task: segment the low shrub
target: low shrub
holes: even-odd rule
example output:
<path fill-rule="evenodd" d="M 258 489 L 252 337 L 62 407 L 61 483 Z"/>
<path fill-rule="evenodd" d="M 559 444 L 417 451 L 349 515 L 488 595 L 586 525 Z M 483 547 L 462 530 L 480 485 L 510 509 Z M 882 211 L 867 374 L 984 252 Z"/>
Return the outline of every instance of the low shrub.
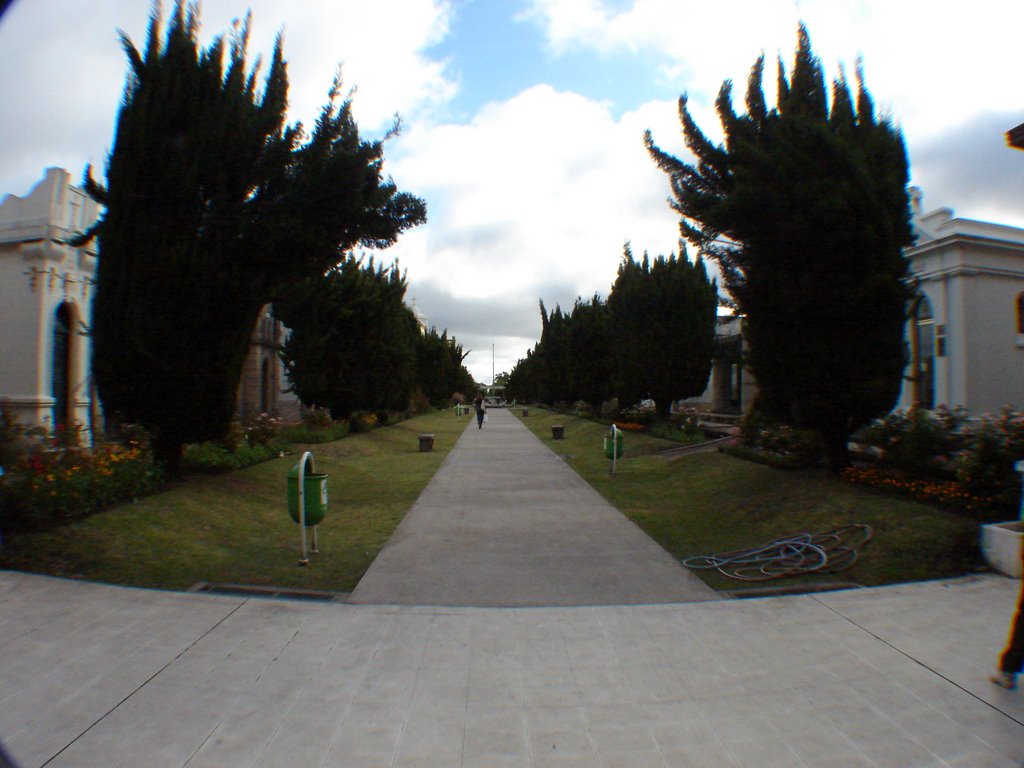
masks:
<path fill-rule="evenodd" d="M 277 433 L 281 424 L 281 420 L 273 417 L 266 413 L 262 413 L 257 416 L 246 421 L 243 425 L 246 442 L 251 446 L 258 445 L 268 445 L 277 441 Z"/>
<path fill-rule="evenodd" d="M 573 405 L 573 411 L 576 416 L 580 418 L 584 418 L 588 419 L 593 418 L 594 414 L 593 408 L 586 401 L 578 400 Z"/>
<path fill-rule="evenodd" d="M 653 404 L 639 403 L 621 411 L 621 415 L 627 422 L 641 424 L 649 427 L 655 424 L 658 420 L 657 410 Z M 644 402 L 650 403 L 649 400 Z"/>
<path fill-rule="evenodd" d="M 669 420 L 672 425 L 686 433 L 690 433 L 694 435 L 702 434 L 700 415 L 696 408 L 685 406 L 672 412 Z"/>
<path fill-rule="evenodd" d="M 218 473 L 227 472 L 260 463 L 281 456 L 283 447 L 275 441 L 271 443 L 250 445 L 242 441 L 232 452 L 219 442 L 207 442 L 187 445 L 183 451 L 182 466 L 187 471 L 205 473 Z"/>
<path fill-rule="evenodd" d="M 649 433 L 651 436 L 682 443 L 695 443 L 704 441 L 706 439 L 704 433 L 700 430 L 685 429 L 672 422 L 660 422 L 649 428 Z"/>
<path fill-rule="evenodd" d="M 313 427 L 302 424 L 281 427 L 278 431 L 278 438 L 286 443 L 297 444 L 318 444 L 330 442 L 343 438 L 349 433 L 349 421 L 334 421 L 323 427 Z"/>
<path fill-rule="evenodd" d="M 962 407 L 952 408 L 940 406 L 932 412 L 916 406 L 906 411 L 895 411 L 874 422 L 865 430 L 861 439 L 866 445 L 879 449 L 879 464 L 921 477 L 948 473 L 955 453 L 964 447 L 965 439 L 961 429 L 968 414 Z"/>
<path fill-rule="evenodd" d="M 989 416 L 982 419 L 982 423 L 965 434 L 966 445 L 955 461 L 955 475 L 958 483 L 967 493 L 988 495 L 995 507 L 1007 513 L 1016 511 L 1021 505 L 1021 479 L 1013 467 L 1016 462 L 1024 459 L 1024 413 L 1006 406 L 996 417 Z"/>
<path fill-rule="evenodd" d="M 6 468 L 13 467 L 28 454 L 33 443 L 25 427 L 17 422 L 4 404 L 0 402 L 0 468 Z"/>
<path fill-rule="evenodd" d="M 302 422 L 304 426 L 310 429 L 328 429 L 334 422 L 328 410 L 319 408 L 303 409 L 302 418 Z"/>
<path fill-rule="evenodd" d="M 788 466 L 813 467 L 822 464 L 824 456 L 824 443 L 816 431 L 800 429 L 772 422 L 756 409 L 739 421 L 740 445 L 749 450 L 732 454 L 747 459 L 753 456 L 751 452 L 780 457 L 781 461 L 763 461 L 774 466 Z"/>
<path fill-rule="evenodd" d="M 147 450 L 140 446 L 124 446 L 117 444 L 106 444 L 93 449 L 78 448 L 56 449 L 37 446 L 8 468 L 0 480 L 0 516 L 4 528 L 23 530 L 44 530 L 85 517 L 107 507 L 145 495 L 159 487 L 161 478 Z"/>
<path fill-rule="evenodd" d="M 790 470 L 797 470 L 807 467 L 797 456 L 790 454 L 778 454 L 768 452 L 740 443 L 721 447 L 720 451 L 734 457 L 766 465 L 774 468 Z"/>
<path fill-rule="evenodd" d="M 368 432 L 374 428 L 377 424 L 377 415 L 360 411 L 351 414 L 349 420 L 349 428 L 351 433 L 356 434 L 360 434 Z"/>
<path fill-rule="evenodd" d="M 426 394 L 417 386 L 411 394 L 407 411 L 409 417 L 428 412 L 432 407 L 430 400 Z"/>

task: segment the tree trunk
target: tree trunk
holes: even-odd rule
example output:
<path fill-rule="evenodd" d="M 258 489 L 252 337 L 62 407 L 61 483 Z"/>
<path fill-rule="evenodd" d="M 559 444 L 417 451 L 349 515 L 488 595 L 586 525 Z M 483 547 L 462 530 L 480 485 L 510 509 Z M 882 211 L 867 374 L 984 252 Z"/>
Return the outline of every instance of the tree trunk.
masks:
<path fill-rule="evenodd" d="M 181 462 L 182 462 L 183 444 L 182 440 L 176 435 L 161 435 L 157 434 L 151 440 L 151 444 L 154 461 L 163 471 L 166 479 L 172 480 L 181 479 L 182 475 Z"/>
<path fill-rule="evenodd" d="M 831 473 L 838 474 L 851 465 L 850 455 L 848 446 L 849 440 L 849 434 L 846 430 L 836 429 L 821 433 L 825 443 L 828 468 Z"/>

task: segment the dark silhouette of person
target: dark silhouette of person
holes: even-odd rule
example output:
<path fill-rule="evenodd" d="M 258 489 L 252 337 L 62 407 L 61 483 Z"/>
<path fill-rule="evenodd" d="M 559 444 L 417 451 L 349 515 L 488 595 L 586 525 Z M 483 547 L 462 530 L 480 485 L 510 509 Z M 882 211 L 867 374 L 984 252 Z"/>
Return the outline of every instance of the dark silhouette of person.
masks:
<path fill-rule="evenodd" d="M 1021 589 L 1014 619 L 1011 624 L 1007 645 L 1000 656 L 998 671 L 989 678 L 993 683 L 1011 691 L 1017 687 L 1017 677 L 1024 669 L 1024 581 L 1022 581 Z M 1024 562 L 1024 542 L 1022 542 L 1022 562 Z"/>
<path fill-rule="evenodd" d="M 474 403 L 478 424 L 478 429 L 481 429 L 486 411 L 486 404 L 482 393 L 478 393 L 477 397 L 475 398 Z"/>

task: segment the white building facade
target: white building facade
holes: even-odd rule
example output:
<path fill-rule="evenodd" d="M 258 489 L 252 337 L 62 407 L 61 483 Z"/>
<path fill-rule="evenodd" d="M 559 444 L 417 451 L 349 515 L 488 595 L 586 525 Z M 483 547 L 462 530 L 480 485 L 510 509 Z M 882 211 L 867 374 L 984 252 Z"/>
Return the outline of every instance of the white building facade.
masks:
<path fill-rule="evenodd" d="M 929 408 L 941 405 L 964 406 L 972 416 L 996 412 L 1005 405 L 1024 407 L 1024 229 L 953 217 L 953 211 L 945 207 L 926 213 L 922 209 L 920 191 L 912 190 L 916 244 L 906 251 L 917 293 L 907 330 L 908 362 L 898 407 L 905 409 L 915 404 Z"/>
<path fill-rule="evenodd" d="M 69 172 L 59 168 L 48 168 L 43 178 L 24 198 L 8 194 L 0 203 L 0 406 L 18 422 L 48 431 L 76 429 L 81 442 L 90 443 L 94 427 L 102 428 L 100 408 L 91 375 L 90 320 L 97 262 L 96 242 L 74 248 L 69 241 L 90 228 L 101 214 L 96 202 L 72 182 Z M 299 409 L 277 357 L 284 330 L 271 314 L 269 306 L 263 309 L 255 326 L 237 397 L 237 412 L 240 419 L 252 418 L 261 413 L 298 419 Z"/>
<path fill-rule="evenodd" d="M 90 373 L 91 348 L 88 330 L 96 264 L 94 244 L 76 249 L 68 241 L 91 226 L 98 216 L 98 205 L 81 189 L 72 185 L 69 172 L 52 167 L 26 197 L 7 195 L 0 204 L 0 385 L 0 403 L 19 422 L 48 429 L 90 429 L 97 412 Z"/>

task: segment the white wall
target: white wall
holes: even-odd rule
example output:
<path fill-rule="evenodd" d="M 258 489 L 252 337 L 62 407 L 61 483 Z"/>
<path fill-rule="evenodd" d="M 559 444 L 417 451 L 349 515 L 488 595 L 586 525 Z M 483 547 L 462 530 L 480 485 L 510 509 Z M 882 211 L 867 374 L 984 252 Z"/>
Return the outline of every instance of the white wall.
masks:
<path fill-rule="evenodd" d="M 52 348 L 57 309 L 63 303 L 68 304 L 73 319 L 69 341 L 72 349 L 69 375 L 74 421 L 88 425 L 90 404 L 89 377 L 90 343 L 86 334 L 92 301 L 95 254 L 92 248 L 74 248 L 66 243 L 74 235 L 88 228 L 98 217 L 98 206 L 71 182 L 70 173 L 52 167 L 25 198 L 7 194 L 0 206 L 0 400 L 21 420 L 36 425 L 51 426 L 53 411 Z"/>
<path fill-rule="evenodd" d="M 931 301 L 936 329 L 946 326 L 946 355 L 935 360 L 935 404 L 962 405 L 973 415 L 997 411 L 1004 405 L 1024 406 L 1024 347 L 1016 331 L 1016 298 L 1024 289 L 1024 230 L 988 223 L 954 218 L 950 209 L 940 209 L 926 215 L 920 214 L 914 218 L 919 241 L 907 252 L 918 288 Z M 898 405 L 904 409 L 912 405 L 911 387 L 906 382 Z"/>

